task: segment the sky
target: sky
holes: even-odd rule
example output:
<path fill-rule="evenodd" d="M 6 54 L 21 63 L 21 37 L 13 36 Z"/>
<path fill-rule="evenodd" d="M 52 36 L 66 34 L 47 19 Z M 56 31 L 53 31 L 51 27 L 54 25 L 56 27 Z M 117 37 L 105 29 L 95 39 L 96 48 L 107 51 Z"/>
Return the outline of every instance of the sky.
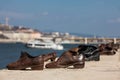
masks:
<path fill-rule="evenodd" d="M 5 18 L 8 17 L 9 19 L 9 23 L 10 25 L 25 26 L 29 28 L 37 29 L 41 31 L 55 31 L 62 32 L 77 33 L 90 34 L 108 37 L 120 37 L 120 0 L 0 0 L 0 23 L 5 23 Z"/>

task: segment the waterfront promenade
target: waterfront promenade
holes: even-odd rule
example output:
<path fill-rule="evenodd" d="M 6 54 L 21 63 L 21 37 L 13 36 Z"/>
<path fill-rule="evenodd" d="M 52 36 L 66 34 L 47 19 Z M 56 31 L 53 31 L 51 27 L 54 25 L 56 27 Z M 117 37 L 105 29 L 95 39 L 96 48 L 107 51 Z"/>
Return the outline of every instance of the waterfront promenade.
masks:
<path fill-rule="evenodd" d="M 54 80 L 120 80 L 120 51 L 118 51 L 117 54 L 110 56 L 103 56 L 99 57 L 102 59 L 99 61 L 90 61 L 85 63 L 85 68 L 81 69 L 74 69 L 68 68 L 70 69 L 65 68 L 55 69 L 45 69 L 41 71 L 37 70 L 34 71 L 30 70 L 23 70 L 25 71 L 17 70 L 8 70 L 6 69 L 0 70 L 0 79 L 3 80 L 51 80 L 49 79 Z"/>

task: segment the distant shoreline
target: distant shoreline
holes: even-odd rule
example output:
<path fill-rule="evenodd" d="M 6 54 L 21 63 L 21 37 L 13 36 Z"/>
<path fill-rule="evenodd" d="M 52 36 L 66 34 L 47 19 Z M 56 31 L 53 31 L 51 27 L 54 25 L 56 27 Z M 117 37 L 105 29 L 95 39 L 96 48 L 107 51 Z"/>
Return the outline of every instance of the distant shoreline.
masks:
<path fill-rule="evenodd" d="M 13 40 L 9 39 L 0 39 L 0 43 L 26 43 L 26 42 Z"/>
<path fill-rule="evenodd" d="M 70 42 L 68 43 L 63 43 L 64 44 L 98 44 L 111 42 L 118 43 L 120 43 L 120 38 L 103 38 L 105 39 L 99 38 L 73 38 L 75 39 L 70 39 Z M 13 39 L 0 39 L 0 43 L 26 43 L 30 40 L 25 39 L 21 40 Z M 68 38 L 68 40 L 69 40 L 69 39 Z M 62 43 L 61 43 L 61 44 L 62 44 Z"/>

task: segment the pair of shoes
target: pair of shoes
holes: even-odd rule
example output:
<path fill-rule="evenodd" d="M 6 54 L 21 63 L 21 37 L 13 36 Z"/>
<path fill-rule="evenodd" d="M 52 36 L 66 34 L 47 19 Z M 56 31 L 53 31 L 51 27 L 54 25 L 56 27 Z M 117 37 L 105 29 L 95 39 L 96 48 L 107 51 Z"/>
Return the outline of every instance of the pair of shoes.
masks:
<path fill-rule="evenodd" d="M 84 54 L 77 54 L 77 52 L 73 51 L 73 48 L 71 52 L 71 50 L 69 51 L 62 52 L 64 53 L 57 59 L 58 60 L 51 63 L 46 64 L 45 67 L 48 68 L 66 68 L 70 66 L 74 66 L 73 67 L 78 69 L 83 68 L 84 68 L 85 64 L 85 59 L 83 58 L 85 58 Z M 75 47 L 74 50 L 76 50 Z"/>
<path fill-rule="evenodd" d="M 36 56 L 34 57 L 30 55 L 26 52 L 21 52 L 21 55 L 19 59 L 15 62 L 13 62 L 7 65 L 8 70 L 23 70 L 30 67 L 32 70 L 43 70 L 44 66 L 44 58 L 41 56 Z"/>

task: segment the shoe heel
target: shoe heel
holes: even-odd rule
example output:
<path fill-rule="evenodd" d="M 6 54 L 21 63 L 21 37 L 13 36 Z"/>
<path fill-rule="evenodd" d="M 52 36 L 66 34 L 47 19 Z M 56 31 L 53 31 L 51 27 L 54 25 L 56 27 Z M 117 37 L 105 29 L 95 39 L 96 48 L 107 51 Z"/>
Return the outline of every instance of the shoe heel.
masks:
<path fill-rule="evenodd" d="M 43 70 L 44 69 L 44 65 L 34 65 L 36 66 L 32 66 L 31 69 L 34 70 Z"/>
<path fill-rule="evenodd" d="M 78 63 L 73 65 L 75 69 L 80 69 L 85 67 L 85 63 L 82 64 Z"/>

